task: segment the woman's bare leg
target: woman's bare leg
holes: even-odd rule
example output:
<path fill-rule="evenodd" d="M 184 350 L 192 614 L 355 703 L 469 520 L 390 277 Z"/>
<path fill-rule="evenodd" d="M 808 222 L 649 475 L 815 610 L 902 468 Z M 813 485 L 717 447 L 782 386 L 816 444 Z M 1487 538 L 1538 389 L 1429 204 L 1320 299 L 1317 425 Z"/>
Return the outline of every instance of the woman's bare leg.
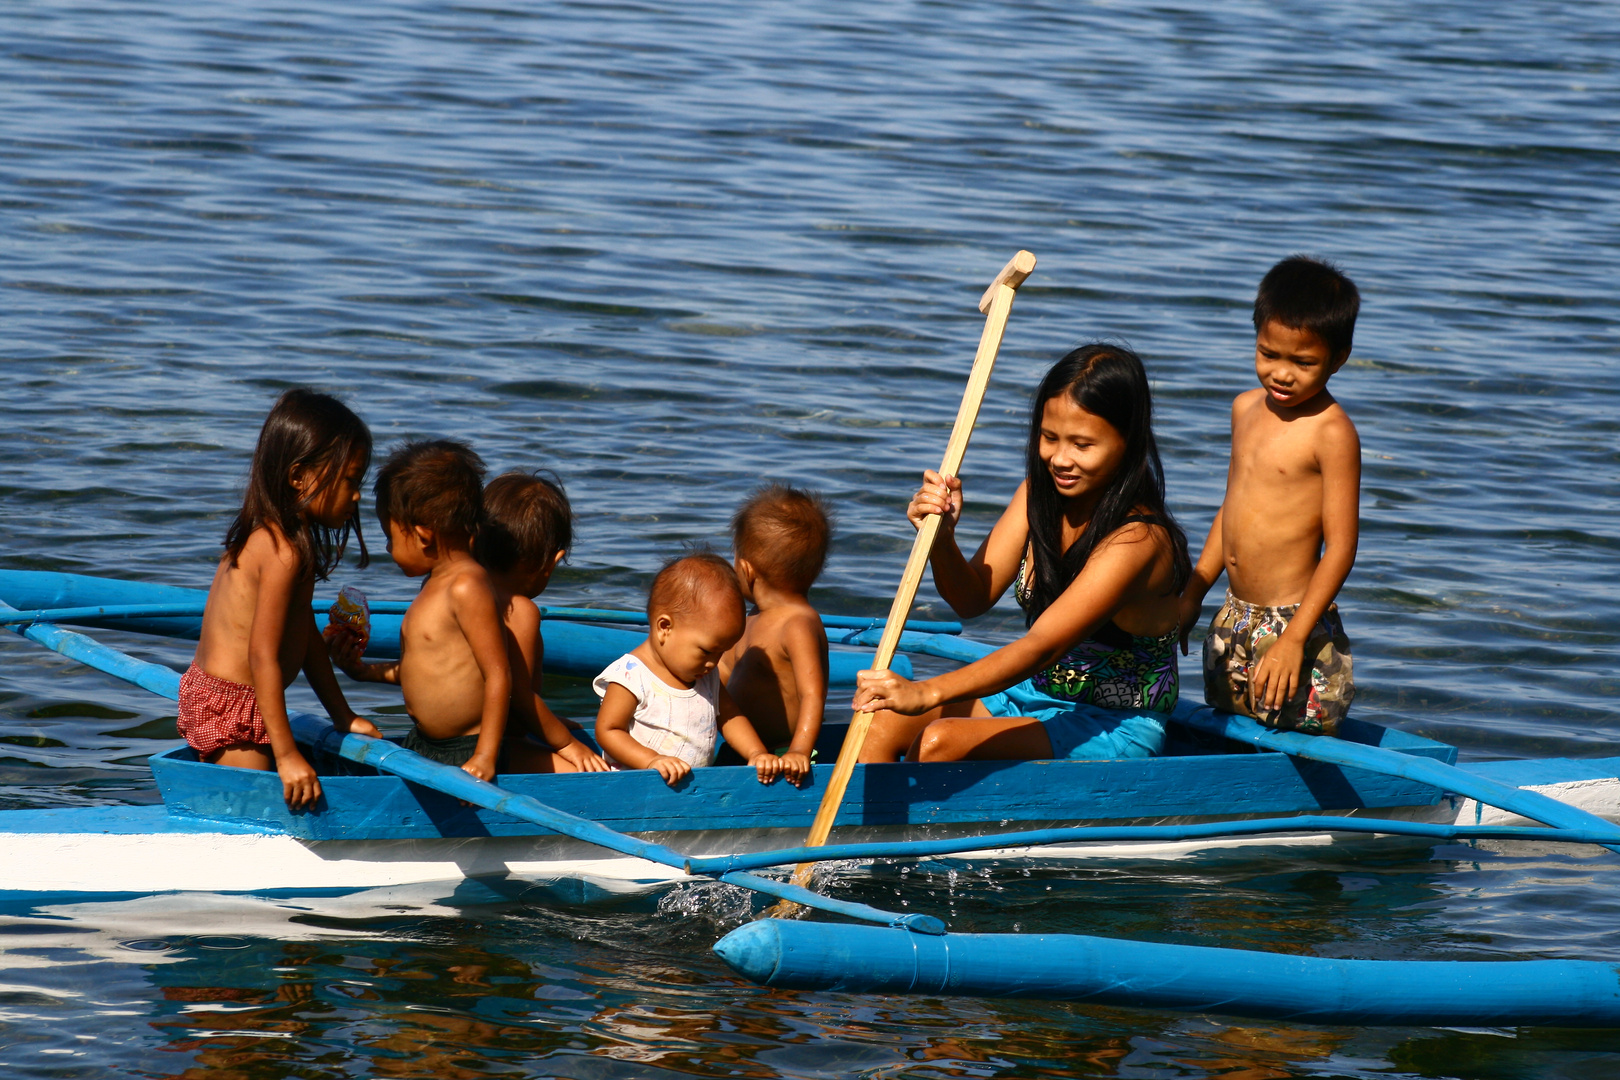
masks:
<path fill-rule="evenodd" d="M 918 737 L 913 758 L 925 762 L 943 762 L 965 760 L 1038 760 L 1052 757 L 1052 747 L 1044 726 L 1034 718 L 973 716 L 968 718 L 944 719 L 929 725 Z"/>
<path fill-rule="evenodd" d="M 952 702 L 917 716 L 909 716 L 886 710 L 875 713 L 858 758 L 860 763 L 897 762 L 927 726 L 942 717 L 964 717 L 970 715 L 977 701 L 969 702 Z"/>

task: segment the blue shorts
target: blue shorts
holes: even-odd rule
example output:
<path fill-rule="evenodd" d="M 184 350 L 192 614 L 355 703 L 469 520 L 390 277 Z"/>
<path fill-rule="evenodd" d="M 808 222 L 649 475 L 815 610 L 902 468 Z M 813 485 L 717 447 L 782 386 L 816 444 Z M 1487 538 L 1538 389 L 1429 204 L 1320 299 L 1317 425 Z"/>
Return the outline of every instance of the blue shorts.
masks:
<path fill-rule="evenodd" d="M 984 697 L 982 702 L 994 717 L 1033 717 L 1041 722 L 1051 742 L 1053 760 L 1097 760 L 1152 757 L 1161 753 L 1165 741 L 1167 714 L 1145 710 L 1111 709 L 1055 698 L 1035 688 L 1032 681 L 1026 680 L 1000 693 Z"/>

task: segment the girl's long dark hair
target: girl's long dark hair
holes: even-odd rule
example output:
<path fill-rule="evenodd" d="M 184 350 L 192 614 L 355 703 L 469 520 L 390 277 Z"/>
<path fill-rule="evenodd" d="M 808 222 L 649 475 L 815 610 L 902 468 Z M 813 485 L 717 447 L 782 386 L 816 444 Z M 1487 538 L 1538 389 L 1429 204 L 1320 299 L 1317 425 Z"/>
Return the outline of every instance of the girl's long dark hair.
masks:
<path fill-rule="evenodd" d="M 1163 470 L 1152 429 L 1151 393 L 1143 364 L 1134 352 L 1123 346 L 1098 343 L 1076 348 L 1052 366 L 1037 389 L 1032 402 L 1026 461 L 1028 529 L 1033 556 L 1030 578 L 1031 594 L 1025 621 L 1030 625 L 1073 582 L 1099 543 L 1134 517 L 1146 517 L 1164 528 L 1170 537 L 1175 565 L 1175 589 L 1179 593 L 1191 571 L 1185 534 L 1166 507 Z M 1064 503 L 1040 454 L 1042 421 L 1046 402 L 1064 393 L 1084 410 L 1106 421 L 1125 439 L 1125 453 L 1111 482 L 1107 485 L 1083 531 L 1066 551 L 1062 546 Z"/>
<path fill-rule="evenodd" d="M 274 524 L 292 544 L 303 568 L 322 580 L 340 563 L 351 529 L 360 543 L 360 568 L 370 563 L 357 512 L 338 529 L 330 529 L 306 518 L 304 508 L 356 458 L 368 469 L 373 442 L 367 426 L 348 408 L 332 396 L 305 388 L 295 388 L 281 394 L 264 422 L 253 457 L 241 509 L 226 534 L 224 546 L 233 568 L 254 530 Z M 302 498 L 290 482 L 290 472 L 296 465 L 312 471 L 316 479 Z"/>

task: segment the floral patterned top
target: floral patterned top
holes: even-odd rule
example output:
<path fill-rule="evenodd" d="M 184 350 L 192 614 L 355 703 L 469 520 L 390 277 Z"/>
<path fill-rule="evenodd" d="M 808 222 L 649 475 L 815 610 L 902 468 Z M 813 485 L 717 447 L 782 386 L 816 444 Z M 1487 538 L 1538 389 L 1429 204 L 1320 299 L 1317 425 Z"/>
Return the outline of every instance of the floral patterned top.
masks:
<path fill-rule="evenodd" d="M 1091 637 L 1079 642 L 1054 664 L 1033 675 L 1030 681 L 1037 690 L 1058 699 L 1116 709 L 1144 709 L 1157 712 L 1171 712 L 1179 699 L 1179 676 L 1176 652 L 1179 635 L 1175 628 L 1163 636 L 1137 636 L 1124 631 L 1110 620 Z M 1028 610 L 1031 592 L 1028 580 L 1028 556 L 1026 552 L 1015 581 L 1014 594 L 1020 606 Z"/>

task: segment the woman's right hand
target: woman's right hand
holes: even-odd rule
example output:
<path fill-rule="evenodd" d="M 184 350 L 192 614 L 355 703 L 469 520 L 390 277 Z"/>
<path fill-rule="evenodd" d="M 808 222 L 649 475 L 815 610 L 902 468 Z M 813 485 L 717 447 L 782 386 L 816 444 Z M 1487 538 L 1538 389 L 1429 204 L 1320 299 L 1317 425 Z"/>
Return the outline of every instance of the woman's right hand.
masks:
<path fill-rule="evenodd" d="M 888 670 L 864 670 L 857 673 L 857 689 L 852 704 L 853 711 L 873 713 L 883 709 L 906 715 L 919 715 L 942 703 L 934 699 L 927 681 L 914 682 Z"/>
<path fill-rule="evenodd" d="M 907 509 L 907 518 L 919 530 L 925 518 L 932 515 L 942 516 L 941 527 L 952 531 L 960 518 L 962 507 L 962 488 L 960 478 L 954 476 L 944 477 L 934 469 L 925 471 L 923 485 L 913 497 Z"/>

